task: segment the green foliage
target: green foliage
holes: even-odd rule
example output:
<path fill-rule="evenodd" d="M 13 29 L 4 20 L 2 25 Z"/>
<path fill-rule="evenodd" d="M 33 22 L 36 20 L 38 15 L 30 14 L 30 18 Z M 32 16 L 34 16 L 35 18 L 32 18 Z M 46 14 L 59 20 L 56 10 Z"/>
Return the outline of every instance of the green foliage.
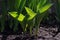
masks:
<path fill-rule="evenodd" d="M 53 5 L 47 1 L 49 0 L 8 0 L 8 9 L 10 10 L 7 11 L 9 15 L 13 17 L 15 19 L 13 23 L 12 20 L 13 22 L 12 18 L 10 18 L 11 20 L 10 25 L 11 27 L 14 23 L 14 29 L 12 30 L 16 31 L 17 30 L 18 22 L 20 23 L 23 30 L 25 32 L 26 32 L 28 27 L 30 31 L 30 34 L 32 34 L 32 30 L 35 26 L 36 31 L 36 35 L 37 34 L 39 26 L 45 15 L 45 12 Z M 14 1 L 14 5 L 13 3 Z"/>
<path fill-rule="evenodd" d="M 53 4 L 49 3 L 39 9 L 39 12 L 42 13 L 44 12 L 52 6 L 52 5 Z"/>
<path fill-rule="evenodd" d="M 31 16 L 27 19 L 29 20 L 33 19 L 36 15 L 37 14 L 33 12 L 30 8 L 26 7 L 25 8 L 26 10 L 28 15 Z"/>
<path fill-rule="evenodd" d="M 20 5 L 21 1 L 22 0 L 7 0 L 9 11 L 17 11 Z"/>
<path fill-rule="evenodd" d="M 36 26 L 36 30 L 37 30 L 36 32 L 37 32 L 41 21 L 41 22 L 45 14 L 44 12 L 51 7 L 53 5 L 49 3 L 44 5 L 44 6 L 38 9 L 38 12 L 36 13 L 34 12 L 29 8 L 28 7 L 25 7 L 26 11 L 29 16 L 28 19 L 26 21 L 28 21 L 28 23 L 27 23 L 30 26 L 30 32 L 32 32 L 32 29 L 33 27 L 31 27 L 32 25 L 30 25 L 34 18 L 35 18 L 35 21 L 34 22 L 35 22 L 35 25 L 34 26 Z M 19 15 L 20 17 L 18 17 L 18 19 L 17 19 L 18 21 L 22 21 L 24 19 L 25 16 L 24 16 L 20 13 L 21 15 Z M 43 13 L 42 15 L 41 13 Z M 39 14 L 38 13 L 39 12 Z M 11 15 L 12 13 L 10 15 Z M 32 20 L 30 21 L 30 20 Z M 38 6 L 39 6 L 39 5 Z M 14 14 L 15 15 L 15 14 Z M 14 16 L 13 16 L 14 17 Z M 19 20 L 18 19 L 19 19 Z M 29 23 L 30 22 L 30 23 Z M 25 25 L 24 25 L 25 26 Z"/>
<path fill-rule="evenodd" d="M 18 16 L 17 12 L 9 12 L 9 14 L 15 18 Z"/>

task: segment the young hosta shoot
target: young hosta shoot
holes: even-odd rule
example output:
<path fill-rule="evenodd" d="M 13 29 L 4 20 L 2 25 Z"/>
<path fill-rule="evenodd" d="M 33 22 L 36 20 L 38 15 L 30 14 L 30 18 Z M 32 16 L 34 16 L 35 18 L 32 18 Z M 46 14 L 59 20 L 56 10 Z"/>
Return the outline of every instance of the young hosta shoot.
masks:
<path fill-rule="evenodd" d="M 23 22 L 25 17 L 21 12 L 18 16 L 17 12 L 9 12 L 10 15 L 17 20 L 18 20 L 17 23 L 18 21 L 21 22 L 21 26 L 23 24 L 24 26 Z M 16 28 L 15 26 L 13 30 L 16 31 L 17 29 L 17 25 Z M 22 26 L 23 30 L 25 29 L 23 28 Z M 15 23 L 15 25 L 16 25 L 16 24 Z"/>
<path fill-rule="evenodd" d="M 33 12 L 30 8 L 26 7 L 25 8 L 27 13 L 30 17 L 27 19 L 29 20 L 33 19 L 36 15 L 37 14 Z"/>
<path fill-rule="evenodd" d="M 52 5 L 53 4 L 47 4 L 42 7 L 38 9 L 37 13 L 33 12 L 30 8 L 26 7 L 25 6 L 26 11 L 29 16 L 29 17 L 25 20 L 29 22 L 27 24 L 31 26 L 30 27 L 30 34 L 32 31 L 33 25 L 30 25 L 31 23 L 32 23 L 35 17 L 35 22 L 34 20 L 36 28 L 36 33 L 37 33 L 40 23 L 42 20 L 45 14 L 44 12 L 49 9 Z M 19 17 L 17 14 L 17 12 L 9 12 L 9 14 L 15 18 L 18 16 L 17 20 L 21 22 L 24 20 L 25 16 L 24 15 L 20 13 Z M 42 14 L 41 15 L 41 13 L 42 13 Z M 22 23 L 22 25 L 23 25 L 23 24 Z M 25 24 L 25 26 L 26 26 L 26 25 Z M 26 28 L 25 27 L 25 29 L 26 29 Z"/>
<path fill-rule="evenodd" d="M 9 13 L 12 17 L 21 22 L 24 22 L 23 21 L 25 17 L 24 15 L 20 13 L 20 15 L 17 14 L 17 12 L 9 12 Z M 36 13 L 35 13 L 30 9 L 26 7 L 24 8 L 26 9 L 28 16 L 29 14 L 29 17 L 26 21 L 30 22 L 28 21 L 31 20 L 36 16 Z M 17 15 L 19 17 L 16 19 Z M 21 24 L 24 25 L 23 23 Z M 25 27 L 24 29 L 26 29 Z M 25 24 L 25 26 L 26 26 L 26 25 Z"/>
<path fill-rule="evenodd" d="M 7 0 L 8 11 L 18 11 L 19 7 L 20 7 L 21 3 L 22 0 Z M 13 23 L 12 21 L 14 20 L 10 18 L 11 19 L 9 23 L 9 26 L 11 29 L 14 23 L 14 27 L 15 29 L 18 25 L 18 23 L 15 19 Z"/>
<path fill-rule="evenodd" d="M 26 7 L 25 8 L 27 12 L 27 14 L 31 16 L 32 20 L 35 16 L 36 17 L 36 21 L 35 19 L 36 23 L 35 21 L 36 25 L 35 23 L 36 27 L 36 31 L 37 29 L 36 33 L 37 33 L 40 23 L 42 20 L 45 14 L 44 12 L 49 9 L 49 8 L 53 5 L 49 3 L 49 4 L 44 5 L 43 7 L 39 8 L 37 13 L 34 13 L 30 8 Z M 32 26 L 31 26 L 31 28 L 34 28 Z M 39 15 L 38 13 L 39 11 Z M 39 5 L 38 4 L 38 6 L 39 6 Z M 44 14 L 41 14 L 42 13 Z M 31 29 L 31 30 L 32 30 L 32 29 Z"/>
<path fill-rule="evenodd" d="M 38 3 L 37 7 L 37 11 L 41 13 L 42 13 L 48 10 L 52 5 L 51 3 L 47 3 L 47 0 L 42 0 Z"/>
<path fill-rule="evenodd" d="M 30 34 L 32 34 L 32 29 L 34 26 L 34 22 L 35 24 L 34 19 L 37 14 L 30 9 L 31 8 L 25 7 L 26 11 L 29 16 L 28 20 L 27 18 L 28 24 L 30 27 Z"/>
<path fill-rule="evenodd" d="M 53 5 L 51 3 L 47 3 L 48 2 L 48 0 L 40 0 L 40 2 L 37 4 L 37 6 L 34 4 L 36 6 L 36 8 L 33 5 L 32 8 L 30 8 L 31 6 L 28 7 L 25 7 L 25 9 L 26 11 L 24 11 L 25 12 L 25 15 L 22 14 L 22 13 L 19 13 L 19 12 L 9 12 L 9 14 L 14 18 L 16 18 L 16 20 L 18 20 L 21 23 L 21 25 L 25 33 L 26 30 L 28 26 L 30 30 L 30 34 L 32 34 L 32 29 L 35 26 L 36 29 L 36 34 L 37 34 L 38 30 L 40 24 L 45 15 L 47 15 L 44 12 L 46 12 Z M 33 4 L 30 2 L 30 4 Z M 23 11 L 20 9 L 21 11 L 20 12 Z M 24 2 L 26 2 L 26 0 Z M 25 6 L 23 5 L 23 7 Z M 36 11 L 35 9 L 37 9 Z M 18 13 L 20 14 L 18 15 Z M 28 15 L 28 17 L 26 17 Z M 36 1 L 36 0 L 35 0 Z M 22 5 L 22 4 L 21 4 Z M 20 6 L 21 7 L 21 6 Z M 35 9 L 34 8 L 35 8 Z M 33 11 L 34 10 L 34 11 Z M 27 12 L 27 13 L 26 13 Z"/>
<path fill-rule="evenodd" d="M 48 10 L 52 5 L 51 3 L 47 3 L 46 5 L 47 0 L 42 1 L 42 0 L 40 1 L 42 2 L 38 3 L 37 7 L 37 11 L 38 15 L 36 16 L 36 20 L 35 24 L 36 28 L 36 34 L 37 34 L 39 27 L 40 23 L 45 15 L 45 13 L 44 12 Z M 40 15 L 39 16 L 39 14 L 40 14 Z"/>
<path fill-rule="evenodd" d="M 49 9 L 52 5 L 53 4 L 49 3 L 39 9 L 39 12 L 42 13 L 43 13 Z"/>
<path fill-rule="evenodd" d="M 22 22 L 24 19 L 25 17 L 21 12 L 19 16 L 17 13 L 18 12 L 9 12 L 9 13 L 13 18 L 17 18 L 18 21 Z M 18 15 L 18 19 L 17 17 Z"/>

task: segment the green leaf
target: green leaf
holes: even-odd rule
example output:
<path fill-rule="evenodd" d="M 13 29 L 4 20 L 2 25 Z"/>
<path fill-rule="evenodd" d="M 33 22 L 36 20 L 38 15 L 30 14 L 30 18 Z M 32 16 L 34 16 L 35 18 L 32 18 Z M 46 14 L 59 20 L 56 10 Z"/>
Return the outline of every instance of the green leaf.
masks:
<path fill-rule="evenodd" d="M 43 7 L 43 5 L 48 1 L 46 0 L 40 0 L 40 1 L 37 6 L 37 12 L 39 8 Z"/>
<path fill-rule="evenodd" d="M 43 0 L 45 1 L 41 0 L 43 1 L 42 5 L 44 5 L 47 1 L 48 0 Z"/>
<path fill-rule="evenodd" d="M 7 12 L 14 18 L 16 18 L 18 16 L 17 12 Z"/>
<path fill-rule="evenodd" d="M 18 17 L 18 19 L 17 19 L 18 21 L 23 21 L 25 17 L 23 14 L 20 13 L 20 15 L 17 14 L 17 12 L 9 12 L 9 14 L 14 18 Z M 18 16 L 19 16 L 19 17 Z"/>
<path fill-rule="evenodd" d="M 9 11 L 14 11 L 12 10 L 17 11 L 20 5 L 21 1 L 22 0 L 7 0 L 7 5 L 9 9 Z"/>
<path fill-rule="evenodd" d="M 19 18 L 18 16 L 18 21 L 22 21 L 21 22 L 24 20 L 25 16 L 24 15 L 20 13 Z"/>
<path fill-rule="evenodd" d="M 21 1 L 22 0 L 13 0 L 15 1 L 14 5 L 15 9 L 18 9 L 20 5 Z"/>
<path fill-rule="evenodd" d="M 28 15 L 29 15 L 28 21 L 29 20 L 33 19 L 36 15 L 37 14 L 33 12 L 30 8 L 26 7 L 25 8 L 26 10 Z"/>
<path fill-rule="evenodd" d="M 49 8 L 53 5 L 49 3 L 47 4 L 41 8 L 39 10 L 40 13 L 43 13 L 49 9 Z"/>
<path fill-rule="evenodd" d="M 22 12 L 26 2 L 26 0 L 21 0 L 20 6 L 18 10 L 20 11 L 18 12 Z"/>

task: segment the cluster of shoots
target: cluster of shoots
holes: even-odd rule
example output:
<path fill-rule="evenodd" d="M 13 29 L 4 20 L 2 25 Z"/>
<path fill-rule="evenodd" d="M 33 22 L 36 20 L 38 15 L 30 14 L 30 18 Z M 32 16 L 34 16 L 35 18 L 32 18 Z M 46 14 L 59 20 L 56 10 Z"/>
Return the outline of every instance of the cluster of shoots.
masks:
<path fill-rule="evenodd" d="M 7 4 L 8 4 L 7 6 L 9 7 L 6 9 L 5 5 L 6 3 L 4 2 L 2 3 L 3 4 L 3 14 L 2 15 L 3 15 L 1 22 L 2 23 L 2 31 L 4 27 L 3 25 L 4 25 L 4 19 L 3 18 L 5 18 L 5 15 L 9 14 L 9 16 L 11 16 L 12 18 L 10 18 L 11 20 L 10 20 L 9 27 L 12 28 L 13 24 L 14 23 L 14 29 L 13 30 L 16 31 L 18 26 L 18 23 L 20 23 L 24 33 L 27 31 L 27 29 L 29 29 L 31 35 L 32 33 L 32 29 L 35 28 L 36 30 L 35 30 L 35 34 L 37 34 L 41 22 L 46 14 L 47 10 L 52 6 L 52 3 L 49 2 L 49 0 L 7 0 Z M 14 22 L 13 22 L 13 19 L 14 19 Z M 9 9 L 7 10 L 7 9 Z M 12 19 L 12 18 L 14 18 Z M 4 1 L 4 0 L 3 0 Z M 6 13 L 6 14 L 5 14 Z"/>

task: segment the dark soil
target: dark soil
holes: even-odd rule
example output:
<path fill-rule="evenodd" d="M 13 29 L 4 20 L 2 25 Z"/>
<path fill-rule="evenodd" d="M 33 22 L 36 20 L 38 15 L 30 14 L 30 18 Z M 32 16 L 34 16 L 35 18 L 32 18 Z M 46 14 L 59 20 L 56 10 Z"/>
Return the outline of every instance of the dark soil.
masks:
<path fill-rule="evenodd" d="M 39 28 L 38 37 L 36 38 L 35 36 L 32 36 L 30 37 L 29 34 L 25 34 L 25 35 L 19 34 L 19 35 L 0 35 L 0 40 L 2 38 L 2 36 L 4 36 L 2 40 L 60 40 L 60 32 L 58 32 L 58 28 L 56 26 L 58 25 L 55 25 L 55 27 L 48 27 L 47 29 L 46 27 L 41 27 Z M 58 33 L 57 32 L 58 32 Z M 34 34 L 34 33 L 33 34 Z"/>

